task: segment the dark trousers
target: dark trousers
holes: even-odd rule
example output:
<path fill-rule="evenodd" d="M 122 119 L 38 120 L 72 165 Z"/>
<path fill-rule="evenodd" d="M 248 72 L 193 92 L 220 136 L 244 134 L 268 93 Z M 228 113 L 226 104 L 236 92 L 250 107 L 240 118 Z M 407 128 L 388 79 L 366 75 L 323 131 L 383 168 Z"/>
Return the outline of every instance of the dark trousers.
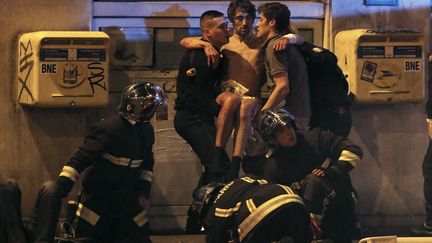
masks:
<path fill-rule="evenodd" d="M 423 171 L 424 183 L 424 193 L 425 203 L 426 221 L 427 225 L 432 226 L 432 140 L 430 139 L 429 138 L 429 143 L 426 154 L 425 154 L 422 166 Z"/>
<path fill-rule="evenodd" d="M 136 192 L 120 191 L 116 192 L 108 192 L 104 195 L 100 196 L 96 196 L 82 193 L 78 210 L 76 233 L 78 238 L 91 239 L 91 243 L 132 243 L 136 242 L 145 243 L 151 243 L 150 237 L 150 233 L 147 215 L 139 203 Z M 96 215 L 97 220 L 94 219 Z"/>
<path fill-rule="evenodd" d="M 254 230 L 248 238 L 243 241 L 245 243 L 265 243 L 276 242 L 280 240 L 288 237 L 292 239 L 295 243 L 299 243 L 310 242 L 312 239 L 312 234 L 310 226 L 310 220 L 309 215 L 306 209 L 303 205 L 299 204 L 292 204 L 285 207 L 281 208 L 271 219 L 267 220 L 261 225 Z"/>
<path fill-rule="evenodd" d="M 311 128 L 319 127 L 325 130 L 328 130 L 338 135 L 345 137 L 349 135 L 352 125 L 352 116 L 350 107 L 346 105 L 336 106 L 323 106 L 315 105 L 311 107 L 312 109 L 309 126 Z"/>
<path fill-rule="evenodd" d="M 200 114 L 186 110 L 177 110 L 174 120 L 174 127 L 178 134 L 188 143 L 199 158 L 202 165 L 203 165 L 204 169 L 197 186 L 195 190 L 214 181 L 221 181 L 226 170 L 225 166 L 219 162 L 223 161 L 218 159 L 219 155 L 218 155 L 214 146 L 216 130 L 214 118 L 206 115 Z M 193 205 L 188 209 L 188 217 L 186 227 L 186 231 L 189 233 L 198 233 L 201 229 L 201 218 L 199 212 L 195 212 Z M 226 153 L 223 154 L 227 157 Z"/>
<path fill-rule="evenodd" d="M 5 236 L 2 233 L 0 237 L 0 242 L 25 242 L 46 243 L 53 242 L 60 209 L 61 207 L 61 199 L 56 192 L 56 188 L 54 182 L 46 182 L 39 191 L 36 202 L 34 205 L 32 213 L 29 218 L 24 218 L 21 222 L 21 192 L 16 182 L 12 180 L 2 181 L 0 186 L 1 190 L 0 197 L 1 206 L 0 217 L 1 225 L 0 225 L 2 232 L 5 228 L 2 222 L 7 222 L 6 231 L 9 233 L 5 234 L 8 239 L 4 240 L 1 237 Z M 27 241 L 22 239 L 27 237 Z"/>
<path fill-rule="evenodd" d="M 309 209 L 310 213 L 322 215 L 323 219 L 321 226 L 323 239 L 331 239 L 336 243 L 346 243 L 351 242 L 351 238 L 355 233 L 357 220 L 354 214 L 354 202 L 352 186 L 349 178 L 335 178 L 329 179 L 325 177 L 320 177 L 310 174 L 302 180 L 301 185 L 300 194 L 304 200 L 306 207 Z"/>
<path fill-rule="evenodd" d="M 193 150 L 200 159 L 201 163 L 204 167 L 204 171 L 202 175 L 198 184 L 197 188 L 204 185 L 208 184 L 213 179 L 211 173 L 211 156 L 214 149 L 214 145 L 216 129 L 214 121 L 214 118 L 208 116 L 202 115 L 186 110 L 180 110 L 176 112 L 174 120 L 174 125 L 175 129 L 180 136 L 191 146 Z"/>

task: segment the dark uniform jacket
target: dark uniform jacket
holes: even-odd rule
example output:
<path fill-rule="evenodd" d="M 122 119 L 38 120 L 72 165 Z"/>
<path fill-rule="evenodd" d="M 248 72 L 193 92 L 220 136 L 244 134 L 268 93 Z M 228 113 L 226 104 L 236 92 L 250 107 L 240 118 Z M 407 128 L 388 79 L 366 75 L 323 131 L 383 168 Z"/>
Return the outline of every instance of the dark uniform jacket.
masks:
<path fill-rule="evenodd" d="M 303 200 L 287 186 L 272 184 L 265 180 L 252 176 L 244 176 L 231 182 L 220 190 L 204 220 L 204 225 L 208 228 L 208 233 L 206 239 L 206 243 L 215 242 L 213 243 L 227 242 L 230 235 L 229 230 L 233 230 L 232 233 L 238 237 L 241 243 L 250 236 L 252 232 L 278 214 L 283 208 L 294 205 L 300 206 L 300 215 L 304 215 L 305 220 L 309 218 L 305 209 L 303 210 Z M 285 223 L 289 225 L 290 218 L 284 218 Z M 299 218 L 297 224 L 300 224 L 301 220 Z M 271 240 L 271 235 L 266 238 Z M 282 225 L 276 225 L 273 227 L 279 227 Z M 309 224 L 307 224 L 306 228 L 309 228 Z"/>
<path fill-rule="evenodd" d="M 119 190 L 136 191 L 140 193 L 148 198 L 150 194 L 154 163 L 152 149 L 154 141 L 154 131 L 151 123 L 139 123 L 132 125 L 118 114 L 116 114 L 96 124 L 85 138 L 84 143 L 68 160 L 62 170 L 60 177 L 66 177 L 75 182 L 80 173 L 88 167 L 90 167 L 88 172 L 83 179 L 83 188 L 85 192 L 91 195 L 105 194 Z"/>
<path fill-rule="evenodd" d="M 218 115 L 220 108 L 219 104 L 215 100 L 218 94 L 218 89 L 221 78 L 221 70 L 222 66 L 220 63 L 216 69 L 207 66 L 207 58 L 203 49 L 191 49 L 186 51 L 180 64 L 176 87 L 177 97 L 175 104 L 175 110 L 181 110 L 185 109 L 195 113 L 202 114 L 206 116 L 215 117 Z"/>
<path fill-rule="evenodd" d="M 326 159 L 330 159 L 330 168 L 339 161 L 353 167 L 362 156 L 362 152 L 360 148 L 345 137 L 337 136 L 330 132 L 316 128 L 304 133 L 297 133 L 297 144 L 289 148 L 276 148 L 267 160 L 266 155 L 251 156 L 245 157 L 244 166 L 251 167 L 250 173 L 256 174 L 279 183 L 286 185 L 290 185 L 294 182 L 300 181 L 307 175 L 311 173 L 313 169 L 320 167 L 328 167 L 323 164 Z"/>

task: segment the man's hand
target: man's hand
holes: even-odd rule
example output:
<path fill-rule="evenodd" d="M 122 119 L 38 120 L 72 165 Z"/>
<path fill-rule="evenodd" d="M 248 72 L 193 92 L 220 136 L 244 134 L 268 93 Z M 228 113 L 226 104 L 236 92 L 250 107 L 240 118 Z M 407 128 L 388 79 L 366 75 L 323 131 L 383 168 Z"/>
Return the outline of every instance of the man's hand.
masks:
<path fill-rule="evenodd" d="M 139 195 L 138 197 L 138 201 L 141 206 L 143 209 L 143 210 L 147 211 L 150 205 L 150 200 L 148 199 L 143 195 Z"/>
<path fill-rule="evenodd" d="M 208 63 L 208 67 L 213 67 L 211 68 L 216 69 L 220 61 L 220 55 L 218 51 L 209 43 L 207 43 L 204 47 L 205 55 L 206 53 Z"/>
<path fill-rule="evenodd" d="M 187 38 L 183 38 L 180 42 L 180 45 L 184 47 L 189 49 L 198 48 L 203 48 L 207 57 L 208 61 L 208 67 L 213 67 L 214 70 L 217 66 L 218 66 L 220 57 L 219 53 L 209 42 L 202 40 L 198 37 L 185 37 Z"/>
<path fill-rule="evenodd" d="M 320 168 L 315 168 L 312 172 L 312 174 L 318 177 L 325 177 L 329 179 L 335 179 L 339 177 L 338 173 L 331 168 L 326 168 L 318 167 Z"/>
<path fill-rule="evenodd" d="M 274 51 L 281 51 L 286 49 L 286 48 L 289 44 L 289 40 L 286 38 L 282 38 L 284 37 L 280 38 L 274 41 L 273 48 Z"/>
<path fill-rule="evenodd" d="M 304 38 L 301 36 L 297 34 L 295 34 L 289 33 L 276 40 L 273 45 L 273 50 L 276 51 L 281 51 L 285 50 L 288 46 L 290 44 L 296 45 L 300 45 L 304 43 Z"/>

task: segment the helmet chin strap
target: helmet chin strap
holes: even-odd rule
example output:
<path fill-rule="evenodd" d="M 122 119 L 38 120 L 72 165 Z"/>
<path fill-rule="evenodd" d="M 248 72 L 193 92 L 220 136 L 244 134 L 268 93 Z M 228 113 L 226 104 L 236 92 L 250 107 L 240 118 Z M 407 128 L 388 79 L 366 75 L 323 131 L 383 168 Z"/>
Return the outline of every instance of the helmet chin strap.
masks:
<path fill-rule="evenodd" d="M 131 119 L 127 119 L 131 125 L 136 125 L 137 121 Z"/>
<path fill-rule="evenodd" d="M 135 125 L 138 121 L 135 119 L 131 117 L 134 115 L 128 115 L 128 114 L 121 111 L 119 113 L 120 117 L 121 116 L 128 121 L 131 125 Z"/>
<path fill-rule="evenodd" d="M 265 155 L 266 158 L 270 158 L 273 154 L 274 152 L 274 148 L 269 148 L 266 154 Z"/>
<path fill-rule="evenodd" d="M 141 123 L 146 123 L 151 122 L 147 119 L 144 119 L 142 120 L 136 117 L 136 115 L 134 114 L 129 115 L 120 113 L 120 115 L 126 119 L 131 125 L 135 125 Z"/>

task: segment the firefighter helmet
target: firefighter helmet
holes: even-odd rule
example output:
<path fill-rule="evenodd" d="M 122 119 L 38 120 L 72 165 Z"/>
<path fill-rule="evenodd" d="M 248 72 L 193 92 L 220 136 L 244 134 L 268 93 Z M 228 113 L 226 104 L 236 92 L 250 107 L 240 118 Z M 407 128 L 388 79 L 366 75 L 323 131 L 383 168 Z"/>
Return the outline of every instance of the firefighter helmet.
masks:
<path fill-rule="evenodd" d="M 210 207 L 214 202 L 218 193 L 225 185 L 224 183 L 216 182 L 212 182 L 208 184 L 200 187 L 194 190 L 193 195 L 193 202 L 189 210 L 189 214 L 198 216 L 201 222 L 204 219 Z"/>
<path fill-rule="evenodd" d="M 162 105 L 166 105 L 166 97 L 162 89 L 158 85 L 147 82 L 143 83 L 132 83 L 127 86 L 123 89 L 121 100 L 118 110 L 119 114 L 133 124 L 140 122 L 148 122 L 152 118 L 158 107 Z"/>
<path fill-rule="evenodd" d="M 296 131 L 297 129 L 294 116 L 285 109 L 283 108 L 277 108 L 273 109 L 267 109 L 261 112 L 257 126 L 257 130 L 265 141 L 274 146 L 278 146 L 277 139 L 277 135 L 283 131 L 284 126 L 290 126 Z"/>

